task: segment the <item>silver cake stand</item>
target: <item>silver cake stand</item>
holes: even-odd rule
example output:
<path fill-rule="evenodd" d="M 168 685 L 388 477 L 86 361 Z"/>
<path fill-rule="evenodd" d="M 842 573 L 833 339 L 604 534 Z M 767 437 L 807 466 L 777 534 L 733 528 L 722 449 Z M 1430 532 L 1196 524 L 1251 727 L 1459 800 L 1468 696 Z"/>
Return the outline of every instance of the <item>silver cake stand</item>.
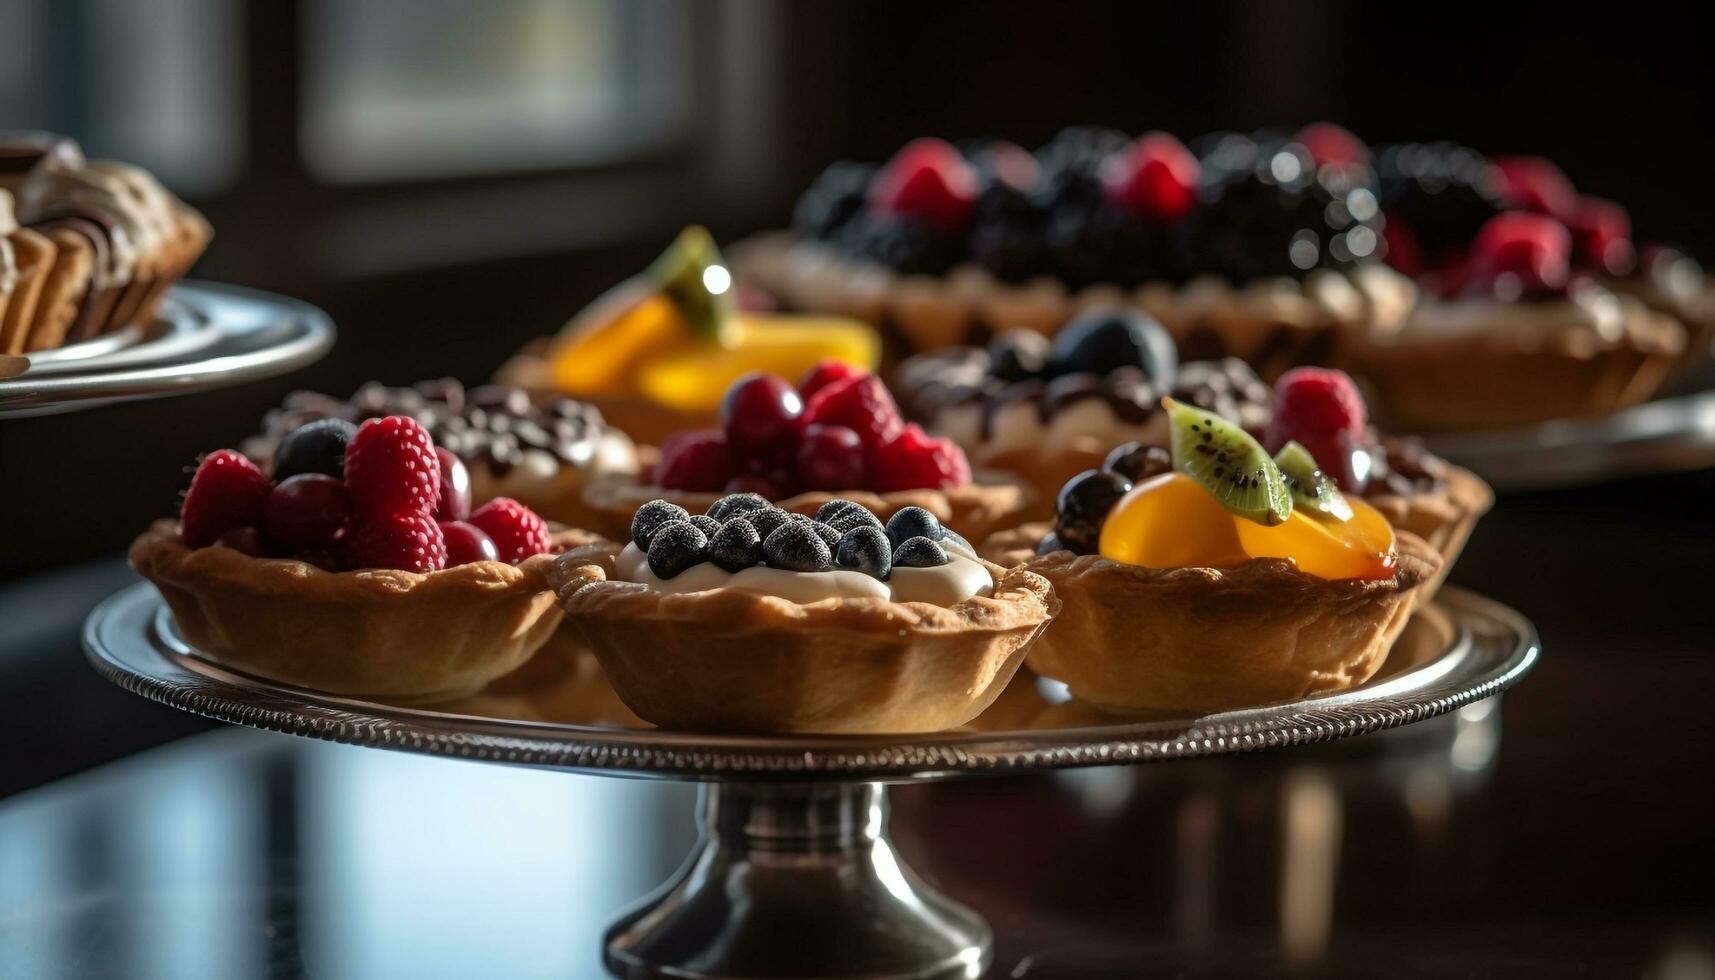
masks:
<path fill-rule="evenodd" d="M 185 281 L 169 291 L 155 320 L 56 349 L 19 357 L 0 357 L 0 418 L 49 414 L 90 408 L 126 401 L 183 394 L 240 384 L 283 373 L 316 361 L 330 349 L 336 336 L 330 317 L 312 305 L 273 294 L 225 284 Z"/>
<path fill-rule="evenodd" d="M 990 710 L 965 729 L 939 734 L 884 737 L 736 737 L 650 729 L 629 715 L 586 653 L 554 645 L 516 675 L 462 701 L 429 707 L 376 703 L 322 695 L 233 673 L 204 659 L 182 641 L 156 591 L 144 583 L 110 597 L 89 616 L 83 640 L 97 671 L 134 693 L 210 718 L 270 730 L 360 745 L 570 772 L 701 781 L 699 844 L 675 878 L 610 927 L 604 962 L 619 977 L 971 978 L 987 969 L 993 933 L 976 914 L 927 887 L 897 855 L 888 833 L 887 782 L 1174 760 L 1307 744 L 1378 731 L 1430 718 L 1499 693 L 1527 673 L 1540 655 L 1535 629 L 1515 611 L 1470 593 L 1447 588 L 1409 623 L 1377 677 L 1351 692 L 1204 716 L 1114 720 L 1067 699 L 1057 686 L 1022 673 Z"/>

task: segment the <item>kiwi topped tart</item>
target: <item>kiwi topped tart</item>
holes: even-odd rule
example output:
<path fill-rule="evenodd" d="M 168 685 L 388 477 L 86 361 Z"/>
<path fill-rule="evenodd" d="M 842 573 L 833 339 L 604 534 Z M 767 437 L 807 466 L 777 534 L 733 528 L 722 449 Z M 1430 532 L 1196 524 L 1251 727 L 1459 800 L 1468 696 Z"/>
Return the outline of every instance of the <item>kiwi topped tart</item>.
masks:
<path fill-rule="evenodd" d="M 1283 447 L 1284 470 L 1245 429 L 1210 412 L 1169 403 L 1172 453 L 1121 447 L 1102 468 L 1078 475 L 1062 489 L 1053 526 L 1030 525 L 985 541 L 983 554 L 1000 564 L 1022 563 L 1048 580 L 1065 601 L 1066 613 L 1048 630 L 1030 654 L 1031 669 L 1067 683 L 1075 696 L 1105 710 L 1125 713 L 1162 709 L 1219 710 L 1266 703 L 1351 687 L 1373 675 L 1441 561 L 1416 535 L 1394 529 L 1376 508 L 1339 492 L 1302 447 Z"/>

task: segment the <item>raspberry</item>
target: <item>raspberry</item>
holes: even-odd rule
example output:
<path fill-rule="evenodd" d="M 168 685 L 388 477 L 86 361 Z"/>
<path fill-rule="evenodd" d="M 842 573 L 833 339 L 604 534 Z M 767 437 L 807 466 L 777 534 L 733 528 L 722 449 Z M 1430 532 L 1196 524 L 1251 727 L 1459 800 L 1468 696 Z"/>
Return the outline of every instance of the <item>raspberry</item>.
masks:
<path fill-rule="evenodd" d="M 1557 291 L 1565 287 L 1570 275 L 1571 235 L 1560 222 L 1548 216 L 1523 212 L 1508 212 L 1495 216 L 1481 227 L 1473 244 L 1468 287 L 1513 295 Z"/>
<path fill-rule="evenodd" d="M 547 552 L 550 547 L 549 531 L 545 522 L 533 511 L 511 498 L 497 497 L 477 509 L 470 515 L 468 523 L 484 533 L 492 540 L 500 560 L 514 564 L 534 555 Z"/>
<path fill-rule="evenodd" d="M 1304 127 L 1293 139 L 1305 146 L 1318 166 L 1327 165 L 1347 166 L 1369 164 L 1370 153 L 1364 142 L 1343 127 L 1330 122 L 1317 122 Z"/>
<path fill-rule="evenodd" d="M 1165 223 L 1175 222 L 1189 213 L 1196 201 L 1200 169 L 1196 157 L 1173 136 L 1160 132 L 1149 132 L 1104 165 L 1102 175 L 1105 197 L 1118 209 Z"/>
<path fill-rule="evenodd" d="M 209 454 L 198 466 L 181 508 L 181 536 L 191 548 L 202 548 L 213 544 L 228 531 L 241 526 L 253 526 L 260 521 L 264 503 L 270 493 L 271 483 L 254 463 L 237 451 L 225 449 Z"/>
<path fill-rule="evenodd" d="M 971 471 L 965 452 L 949 439 L 928 437 L 917 424 L 904 426 L 897 438 L 882 446 L 871 462 L 871 485 L 876 492 L 885 492 L 915 489 L 941 489 L 965 485 L 971 481 Z"/>
<path fill-rule="evenodd" d="M 898 406 L 880 379 L 871 374 L 860 374 L 825 386 L 810 398 L 803 415 L 803 423 L 844 426 L 857 433 L 867 454 L 872 454 L 898 437 L 903 426 Z"/>
<path fill-rule="evenodd" d="M 1363 435 L 1367 426 L 1367 412 L 1363 401 L 1350 376 L 1339 370 L 1304 367 L 1287 371 L 1276 383 L 1273 394 L 1272 415 L 1267 442 L 1274 452 L 1288 440 L 1305 441 L 1305 437 L 1314 437 L 1320 434 L 1342 432 L 1355 437 Z"/>
<path fill-rule="evenodd" d="M 870 186 L 868 198 L 870 207 L 882 213 L 918 219 L 946 230 L 957 230 L 967 222 L 978 193 L 978 180 L 973 168 L 951 144 L 939 139 L 921 138 L 903 147 L 876 176 Z"/>
<path fill-rule="evenodd" d="M 1569 220 L 1576 205 L 1577 196 L 1572 183 L 1552 161 L 1542 157 L 1502 157 L 1493 161 L 1501 176 L 1501 197 L 1504 203 L 1511 207 L 1547 214 L 1563 220 Z"/>
<path fill-rule="evenodd" d="M 718 430 L 692 430 L 675 433 L 663 441 L 654 474 L 653 483 L 667 489 L 694 491 L 717 491 L 723 488 L 734 473 L 724 434 Z"/>
<path fill-rule="evenodd" d="M 801 398 L 807 403 L 814 394 L 830 384 L 851 377 L 864 374 L 862 369 L 845 362 L 834 360 L 823 360 L 810 369 L 797 383 L 797 389 Z"/>
<path fill-rule="evenodd" d="M 862 443 L 855 432 L 843 426 L 811 425 L 806 428 L 797 452 L 796 471 L 798 484 L 805 489 L 838 490 L 865 487 L 866 471 Z"/>
<path fill-rule="evenodd" d="M 363 422 L 347 447 L 345 461 L 345 480 L 355 512 L 365 519 L 408 514 L 432 515 L 439 497 L 442 471 L 431 437 L 415 419 L 404 416 L 390 416 Z"/>
<path fill-rule="evenodd" d="M 1581 197 L 1577 201 L 1567 226 L 1573 236 L 1580 264 L 1612 274 L 1619 275 L 1629 272 L 1635 263 L 1636 255 L 1631 239 L 1631 225 L 1627 212 L 1618 203 L 1594 197 Z"/>
<path fill-rule="evenodd" d="M 394 569 L 427 574 L 444 568 L 447 560 L 446 546 L 441 530 L 432 517 L 421 513 L 398 513 L 374 519 L 361 526 L 346 539 L 344 549 L 345 564 L 354 569 Z"/>

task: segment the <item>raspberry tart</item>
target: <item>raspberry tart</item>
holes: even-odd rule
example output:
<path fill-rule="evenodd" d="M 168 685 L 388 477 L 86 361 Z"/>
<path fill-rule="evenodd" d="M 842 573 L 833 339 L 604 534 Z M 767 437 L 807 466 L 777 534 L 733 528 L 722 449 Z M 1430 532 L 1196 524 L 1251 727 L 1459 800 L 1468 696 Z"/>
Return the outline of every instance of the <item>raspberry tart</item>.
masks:
<path fill-rule="evenodd" d="M 589 404 L 554 395 L 534 404 L 526 391 L 515 387 L 489 385 L 468 389 L 450 377 L 400 389 L 369 383 L 345 400 L 313 392 L 294 392 L 265 417 L 262 433 L 244 444 L 245 454 L 265 466 L 278 455 L 283 441 L 307 424 L 327 419 L 349 424 L 333 427 L 342 432 L 368 419 L 397 415 L 412 416 L 427 430 L 439 450 L 457 457 L 469 482 L 469 499 L 477 507 L 499 496 L 517 500 L 545 518 L 574 528 L 588 525 L 591 516 L 582 503 L 582 492 L 589 481 L 604 476 L 635 476 L 641 468 L 636 447 L 628 436 L 608 424 L 599 409 Z M 292 452 L 317 452 L 310 442 Z"/>
<path fill-rule="evenodd" d="M 1298 443 L 1289 443 L 1273 458 L 1241 428 L 1204 410 L 1171 402 L 1172 469 L 1131 478 L 1125 466 L 1082 473 L 1061 491 L 1055 527 L 1027 526 L 986 541 L 983 555 L 1043 575 L 1066 606 L 1029 654 L 1031 670 L 1066 683 L 1075 697 L 1101 709 L 1123 713 L 1157 710 L 1215 711 L 1258 705 L 1348 688 L 1372 677 L 1441 563 L 1434 550 L 1410 532 L 1396 531 L 1378 510 L 1339 491 Z"/>
<path fill-rule="evenodd" d="M 689 228 L 646 272 L 620 283 L 571 319 L 553 339 L 532 345 L 499 369 L 498 381 L 527 389 L 539 399 L 561 394 L 595 405 L 616 428 L 645 443 L 659 444 L 675 431 L 712 425 L 723 393 L 732 381 L 751 371 L 762 370 L 796 376 L 826 358 L 872 369 L 880 357 L 880 340 L 866 324 L 837 317 L 789 317 L 736 310 L 730 274 L 712 238 L 703 228 Z"/>
<path fill-rule="evenodd" d="M 975 477 L 964 451 L 951 440 L 933 437 L 903 419 L 894 399 L 879 377 L 841 362 L 828 361 L 815 366 L 795 385 L 774 374 L 756 373 L 741 378 L 724 394 L 719 427 L 675 433 L 662 444 L 651 478 L 601 478 L 588 484 L 583 500 L 594 516 L 592 529 L 614 538 L 623 537 L 636 509 L 653 498 L 665 498 L 692 511 L 704 511 L 726 492 L 753 492 L 787 510 L 810 516 L 835 496 L 855 500 L 885 519 L 906 506 L 922 507 L 950 526 L 975 539 L 1022 520 L 1032 500 L 1026 487 L 1007 476 L 985 473 Z"/>
<path fill-rule="evenodd" d="M 1323 360 L 1338 326 L 1376 322 L 1391 326 L 1406 315 L 1415 297 L 1412 283 L 1380 262 L 1385 243 L 1366 152 L 1350 135 L 1324 125 L 1287 139 L 1221 134 L 1201 140 L 1199 156 L 1164 132 L 1134 138 L 1092 127 L 1071 128 L 1032 154 L 1003 140 L 955 146 L 934 139 L 915 140 L 881 168 L 844 163 L 830 167 L 800 199 L 791 232 L 768 235 L 734 248 L 735 271 L 794 309 L 854 316 L 886 326 L 918 352 L 969 343 L 988 332 L 1020 326 L 1050 335 L 1084 309 L 1133 307 L 1150 312 L 1174 334 L 1187 358 L 1241 357 L 1270 377 L 1289 366 Z"/>
<path fill-rule="evenodd" d="M 1044 579 L 1026 570 L 1006 571 L 978 559 L 968 543 L 919 507 L 904 508 L 885 521 L 857 502 L 832 498 L 811 518 L 776 508 L 752 493 L 717 498 L 704 514 L 662 499 L 637 507 L 627 543 L 577 547 L 558 559 L 551 574 L 568 622 L 586 639 L 627 707 L 661 727 L 705 731 L 842 734 L 925 732 L 959 727 L 977 716 L 1007 686 L 1031 643 L 1060 607 Z"/>
<path fill-rule="evenodd" d="M 552 541 L 543 520 L 518 502 L 499 497 L 472 511 L 463 466 L 411 418 L 393 415 L 355 425 L 335 418 L 311 423 L 288 435 L 268 474 L 233 449 L 216 451 L 199 464 L 177 521 L 159 521 L 131 545 L 130 564 L 160 589 L 186 641 L 204 656 L 248 674 L 336 694 L 434 700 L 468 693 L 522 665 L 553 633 L 561 618 L 546 579 Z"/>

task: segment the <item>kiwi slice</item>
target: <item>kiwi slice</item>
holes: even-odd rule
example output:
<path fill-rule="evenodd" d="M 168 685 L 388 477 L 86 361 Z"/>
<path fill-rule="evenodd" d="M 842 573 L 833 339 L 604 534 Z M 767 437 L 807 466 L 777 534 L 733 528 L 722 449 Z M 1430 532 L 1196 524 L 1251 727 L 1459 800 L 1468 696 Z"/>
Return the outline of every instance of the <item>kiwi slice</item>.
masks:
<path fill-rule="evenodd" d="M 1279 469 L 1260 444 L 1240 427 L 1205 410 L 1164 397 L 1161 403 L 1168 412 L 1171 426 L 1171 452 L 1175 468 L 1197 480 L 1234 514 L 1262 525 L 1279 525 L 1292 513 L 1293 498 Z"/>
<path fill-rule="evenodd" d="M 677 308 L 694 335 L 703 338 L 724 341 L 733 318 L 733 303 L 730 272 L 713 238 L 704 227 L 692 226 L 685 229 L 668 249 L 655 260 L 643 275 Z"/>
<path fill-rule="evenodd" d="M 1285 479 L 1295 505 L 1302 508 L 1310 515 L 1343 523 L 1353 517 L 1353 510 L 1343 495 L 1321 469 L 1311 453 L 1297 441 L 1288 441 L 1275 456 L 1274 460 Z"/>

